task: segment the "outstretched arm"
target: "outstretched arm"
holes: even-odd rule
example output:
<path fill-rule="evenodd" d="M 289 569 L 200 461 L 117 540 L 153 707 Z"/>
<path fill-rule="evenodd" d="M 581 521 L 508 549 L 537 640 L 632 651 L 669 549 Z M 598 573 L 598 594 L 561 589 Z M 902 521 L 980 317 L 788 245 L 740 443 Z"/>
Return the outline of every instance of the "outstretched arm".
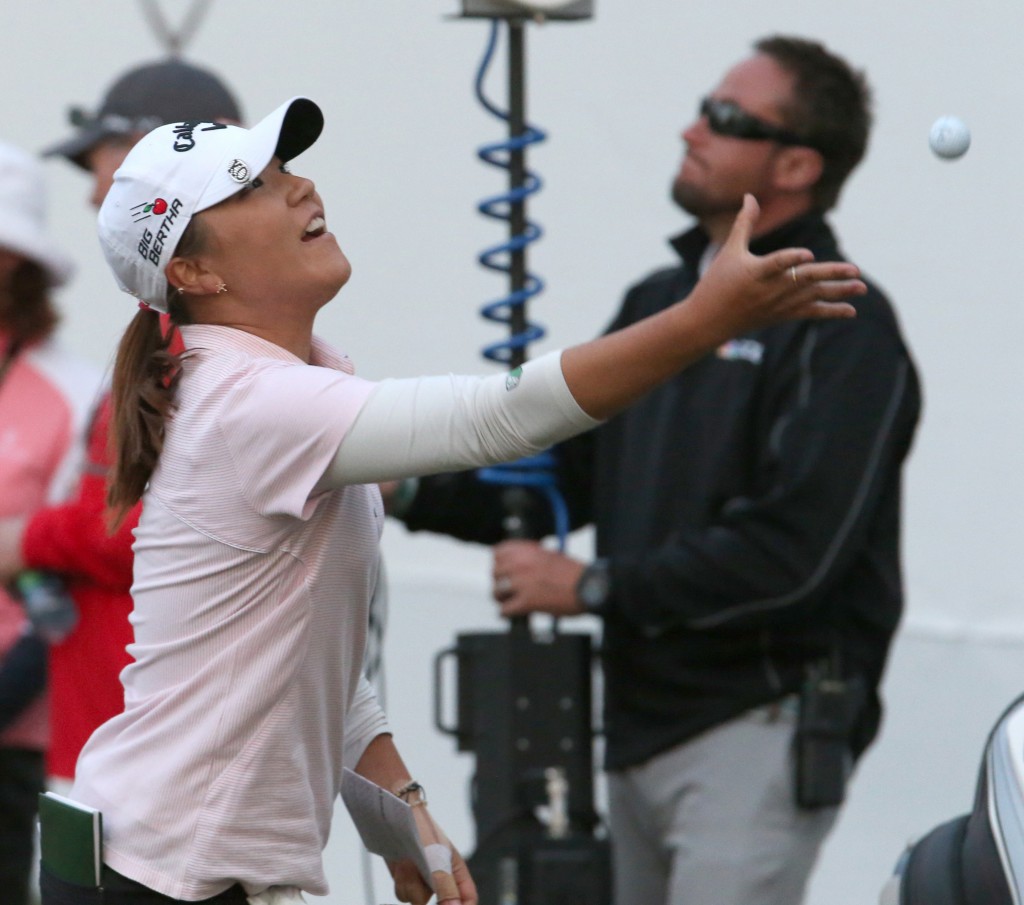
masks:
<path fill-rule="evenodd" d="M 531 454 L 596 426 L 731 337 L 769 323 L 794 319 L 848 317 L 855 313 L 851 305 L 838 301 L 867 291 L 855 266 L 844 262 L 814 263 L 811 251 L 792 248 L 761 257 L 750 254 L 747 243 L 759 209 L 752 196 L 747 197 L 729 239 L 709 271 L 688 298 L 634 325 L 566 350 L 556 360 L 552 354 L 525 365 L 521 374 L 488 378 L 431 378 L 380 383 L 366 401 L 316 488 L 320 490 L 487 465 Z"/>

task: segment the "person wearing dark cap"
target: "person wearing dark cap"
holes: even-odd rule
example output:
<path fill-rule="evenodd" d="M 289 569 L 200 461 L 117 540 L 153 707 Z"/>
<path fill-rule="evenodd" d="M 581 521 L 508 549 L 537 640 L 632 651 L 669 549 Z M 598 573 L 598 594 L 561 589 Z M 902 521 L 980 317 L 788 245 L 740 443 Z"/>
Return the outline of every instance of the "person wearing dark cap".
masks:
<path fill-rule="evenodd" d="M 100 374 L 97 368 L 62 349 L 52 338 L 58 318 L 51 296 L 52 289 L 67 282 L 73 266 L 44 228 L 45 186 L 41 164 L 25 151 L 0 142 L 0 517 L 17 518 L 66 495 L 77 470 L 88 414 L 100 389 Z M 44 783 L 44 756 L 49 740 L 45 646 L 17 596 L 0 583 L 0 888 L 2 901 L 20 905 L 27 901 L 37 797 Z"/>
<path fill-rule="evenodd" d="M 111 85 L 94 113 L 77 106 L 69 110 L 69 120 L 75 131 L 70 137 L 44 150 L 44 157 L 61 156 L 93 175 L 94 185 L 91 203 L 98 208 L 109 189 L 115 171 L 131 148 L 143 135 L 162 124 L 190 119 L 241 123 L 243 118 L 239 104 L 233 94 L 219 77 L 210 71 L 176 57 L 135 67 L 122 75 Z"/>
<path fill-rule="evenodd" d="M 139 511 L 131 512 L 117 531 L 110 534 L 104 517 L 108 455 L 108 430 L 111 414 L 109 394 L 96 403 L 89 428 L 86 460 L 73 495 L 63 503 L 38 509 L 29 517 L 0 518 L 0 581 L 6 581 L 27 568 L 60 574 L 80 613 L 77 625 L 65 639 L 51 645 L 49 663 L 50 708 L 53 716 L 45 769 L 50 787 L 61 792 L 70 787 L 80 749 L 94 729 L 123 708 L 123 692 L 117 675 L 132 661 L 127 651 L 133 635 L 130 623 L 132 568 L 132 533 Z M 113 174 L 130 149 L 152 126 L 187 118 L 239 121 L 240 106 L 227 86 L 213 73 L 176 58 L 137 66 L 118 78 L 105 94 L 94 114 L 73 107 L 69 118 L 76 128 L 71 136 L 44 151 L 44 156 L 60 156 L 93 175 L 92 205 L 98 207 L 109 189 Z"/>

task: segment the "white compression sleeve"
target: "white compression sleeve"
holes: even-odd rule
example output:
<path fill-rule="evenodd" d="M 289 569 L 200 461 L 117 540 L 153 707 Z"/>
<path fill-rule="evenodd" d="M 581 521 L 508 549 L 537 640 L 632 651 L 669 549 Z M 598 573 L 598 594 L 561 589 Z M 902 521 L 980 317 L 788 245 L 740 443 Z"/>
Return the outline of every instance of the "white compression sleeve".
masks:
<path fill-rule="evenodd" d="M 517 379 L 516 372 L 480 378 L 455 376 L 386 380 L 377 385 L 362 408 L 317 486 L 319 490 L 488 465 L 535 453 L 599 424 L 581 409 L 569 391 L 561 369 L 561 352 L 552 352 L 525 364 Z"/>

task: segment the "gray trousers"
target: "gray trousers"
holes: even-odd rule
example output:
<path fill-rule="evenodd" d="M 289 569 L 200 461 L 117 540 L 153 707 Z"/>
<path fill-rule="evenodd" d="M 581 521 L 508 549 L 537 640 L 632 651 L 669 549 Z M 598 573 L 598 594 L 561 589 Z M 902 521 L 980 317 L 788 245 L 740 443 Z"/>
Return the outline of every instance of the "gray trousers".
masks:
<path fill-rule="evenodd" d="M 713 729 L 634 768 L 608 773 L 609 813 L 615 880 L 615 905 L 799 905 L 819 848 L 835 821 L 837 808 L 803 812 L 795 807 L 793 789 L 793 735 L 796 719 L 794 701 L 760 708 Z"/>

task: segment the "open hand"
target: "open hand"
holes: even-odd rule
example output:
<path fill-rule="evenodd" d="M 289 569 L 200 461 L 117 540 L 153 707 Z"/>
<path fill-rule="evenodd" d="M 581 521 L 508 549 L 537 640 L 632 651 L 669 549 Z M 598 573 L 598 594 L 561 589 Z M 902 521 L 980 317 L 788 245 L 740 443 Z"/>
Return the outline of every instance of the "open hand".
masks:
<path fill-rule="evenodd" d="M 847 262 L 815 262 L 811 251 L 800 248 L 788 248 L 760 257 L 749 252 L 750 238 L 759 213 L 759 207 L 752 195 L 747 195 L 726 242 L 689 298 L 688 304 L 706 307 L 709 315 L 731 337 L 775 322 L 806 318 L 845 318 L 855 316 L 855 308 L 843 300 L 866 293 L 866 285 L 860 280 L 858 267 Z"/>

